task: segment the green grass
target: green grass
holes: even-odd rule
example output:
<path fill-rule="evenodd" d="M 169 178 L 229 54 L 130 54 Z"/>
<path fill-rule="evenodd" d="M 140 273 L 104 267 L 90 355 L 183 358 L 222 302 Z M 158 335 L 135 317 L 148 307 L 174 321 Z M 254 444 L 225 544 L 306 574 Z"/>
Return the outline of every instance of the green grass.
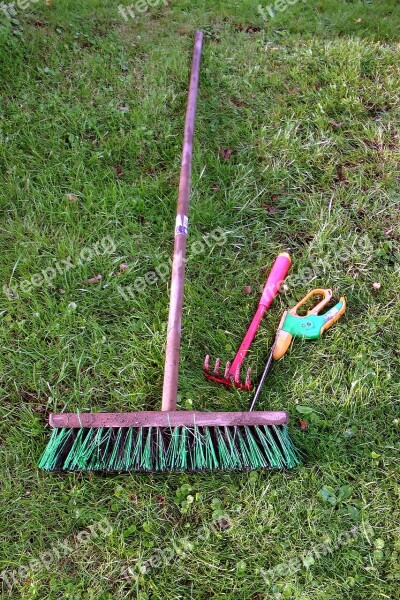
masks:
<path fill-rule="evenodd" d="M 0 573 L 22 572 L 9 594 L 3 581 L 3 597 L 30 599 L 203 598 L 398 599 L 399 568 L 398 347 L 399 334 L 400 62 L 399 43 L 400 17 L 396 0 L 368 1 L 311 0 L 300 2 L 265 23 L 257 11 L 257 0 L 236 2 L 171 0 L 126 23 L 117 12 L 118 2 L 54 0 L 49 7 L 33 3 L 10 23 L 0 14 L 1 130 L 0 134 L 1 284 L 10 289 L 0 293 L 1 362 L 0 453 L 2 464 Z M 125 300 L 119 291 L 170 259 L 192 39 L 196 26 L 205 31 L 195 144 L 180 382 L 180 407 L 207 410 L 244 410 L 249 404 L 248 394 L 210 385 L 201 374 L 204 353 L 231 359 L 253 313 L 268 268 L 279 251 L 288 250 L 294 255 L 291 276 L 266 317 L 250 357 L 256 378 L 261 373 L 281 312 L 315 286 L 330 287 L 349 301 L 347 315 L 319 342 L 297 343 L 271 373 L 258 407 L 291 412 L 291 436 L 306 455 L 303 467 L 289 473 L 131 475 L 45 474 L 36 467 L 50 435 L 46 416 L 53 410 L 129 411 L 157 408 L 160 403 L 169 282 L 167 276 Z M 68 259 L 74 268 L 57 271 L 51 285 L 37 285 L 24 292 L 20 283 Z M 78 262 L 83 248 L 92 248 L 107 236 L 114 241 L 90 260 Z M 204 237 L 221 227 L 227 242 L 205 244 Z M 85 545 L 77 535 L 91 526 L 95 533 Z M 47 569 L 40 557 L 51 550 L 54 555 Z M 160 552 L 170 559 L 142 564 Z M 65 541 L 72 550 L 55 552 L 51 549 Z M 314 549 L 325 541 L 330 551 L 320 554 Z M 204 252 L 196 254 L 194 242 L 203 240 Z M 337 540 L 356 526 L 349 542 Z M 82 283 L 101 273 L 101 283 Z"/>

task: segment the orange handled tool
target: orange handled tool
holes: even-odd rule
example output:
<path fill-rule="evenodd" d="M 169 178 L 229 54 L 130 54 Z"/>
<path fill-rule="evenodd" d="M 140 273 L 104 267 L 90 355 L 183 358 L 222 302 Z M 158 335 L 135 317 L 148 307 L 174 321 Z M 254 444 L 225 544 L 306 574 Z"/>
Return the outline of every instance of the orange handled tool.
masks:
<path fill-rule="evenodd" d="M 280 322 L 274 342 L 262 376 L 252 400 L 250 411 L 253 409 L 272 364 L 272 360 L 280 360 L 288 350 L 293 338 L 314 339 L 320 338 L 324 332 L 328 329 L 343 315 L 346 310 L 346 302 L 344 297 L 341 297 L 338 303 L 325 313 L 321 315 L 320 312 L 332 299 L 332 290 L 328 289 L 315 289 L 310 292 L 291 309 L 287 311 L 285 311 Z M 312 308 L 308 310 L 307 314 L 303 316 L 297 314 L 298 309 L 303 306 L 312 298 L 322 296 L 322 300 Z"/>

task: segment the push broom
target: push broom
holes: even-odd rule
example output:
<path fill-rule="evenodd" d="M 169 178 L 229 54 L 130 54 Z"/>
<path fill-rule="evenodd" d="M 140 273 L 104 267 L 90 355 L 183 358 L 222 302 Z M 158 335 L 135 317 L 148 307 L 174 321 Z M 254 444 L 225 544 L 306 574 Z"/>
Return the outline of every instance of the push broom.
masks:
<path fill-rule="evenodd" d="M 218 412 L 176 411 L 185 264 L 194 126 L 202 43 L 202 32 L 196 32 L 185 125 L 175 233 L 163 390 L 161 411 L 149 411 L 125 413 L 71 413 L 51 414 L 49 422 L 53 429 L 51 437 L 38 466 L 46 471 L 103 471 L 107 472 L 130 471 L 145 472 L 266 469 L 271 468 L 292 468 L 299 464 L 299 455 L 288 434 L 288 414 L 284 412 Z M 275 265 L 275 278 L 279 278 L 279 265 Z"/>

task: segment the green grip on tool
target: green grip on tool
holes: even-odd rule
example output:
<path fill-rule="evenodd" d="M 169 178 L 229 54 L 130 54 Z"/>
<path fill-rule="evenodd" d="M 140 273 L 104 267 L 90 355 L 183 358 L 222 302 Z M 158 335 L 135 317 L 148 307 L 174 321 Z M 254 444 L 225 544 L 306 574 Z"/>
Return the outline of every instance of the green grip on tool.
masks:
<path fill-rule="evenodd" d="M 346 302 L 343 296 L 338 303 L 324 314 L 319 314 L 322 309 L 330 302 L 332 295 L 332 289 L 314 289 L 293 308 L 283 314 L 278 330 L 274 345 L 273 354 L 274 360 L 279 360 L 285 354 L 289 347 L 293 338 L 314 339 L 320 338 L 324 332 L 332 326 L 344 313 L 346 309 Z M 308 302 L 311 298 L 317 296 L 321 296 L 324 298 L 313 308 L 309 309 L 307 314 L 303 316 L 297 315 L 297 310 Z"/>
<path fill-rule="evenodd" d="M 288 312 L 281 327 L 281 329 L 296 338 L 317 339 L 321 337 L 323 332 L 326 328 L 325 325 L 334 319 L 342 310 L 344 303 L 341 301 L 323 315 L 315 315 L 311 314 L 303 316 L 292 315 Z"/>

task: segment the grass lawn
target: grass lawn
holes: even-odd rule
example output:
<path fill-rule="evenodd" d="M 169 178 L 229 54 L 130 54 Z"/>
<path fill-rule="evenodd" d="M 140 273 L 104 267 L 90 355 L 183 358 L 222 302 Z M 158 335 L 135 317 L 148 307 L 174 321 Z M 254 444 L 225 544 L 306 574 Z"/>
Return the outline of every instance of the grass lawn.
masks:
<path fill-rule="evenodd" d="M 400 202 L 400 9 L 397 0 L 311 0 L 258 7 L 258 0 L 167 0 L 125 18 L 115 2 L 104 0 L 53 0 L 48 7 L 42 1 L 11 9 L 11 20 L 0 11 L 0 179 L 1 234 L 0 239 L 1 532 L 0 568 L 3 598 L 94 600 L 133 598 L 153 600 L 190 598 L 271 599 L 399 599 L 400 501 L 398 437 Z M 195 142 L 179 400 L 181 409 L 246 410 L 250 399 L 246 393 L 209 384 L 201 373 L 204 354 L 231 360 L 254 311 L 269 267 L 278 252 L 290 250 L 294 260 L 286 285 L 266 316 L 248 362 L 259 377 L 282 312 L 315 287 L 330 287 L 348 300 L 348 313 L 319 342 L 296 342 L 282 361 L 275 365 L 259 402 L 259 409 L 289 410 L 291 436 L 304 453 L 303 466 L 290 472 L 149 475 L 47 474 L 36 467 L 51 432 L 46 422 L 49 411 L 127 411 L 159 408 L 161 394 L 171 255 L 184 116 L 194 29 L 205 31 Z M 161 274 L 151 285 L 141 278 L 158 268 Z"/>

